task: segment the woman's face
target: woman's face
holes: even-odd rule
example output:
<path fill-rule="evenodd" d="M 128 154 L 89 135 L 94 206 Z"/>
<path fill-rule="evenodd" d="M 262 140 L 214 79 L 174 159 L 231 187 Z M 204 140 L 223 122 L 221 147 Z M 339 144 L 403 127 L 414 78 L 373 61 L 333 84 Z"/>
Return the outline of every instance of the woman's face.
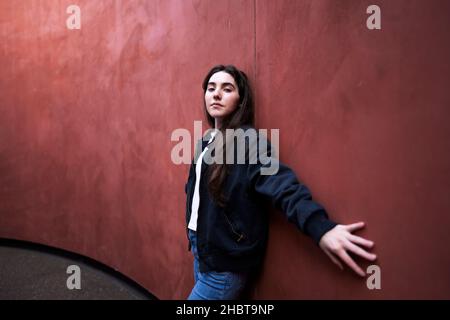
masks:
<path fill-rule="evenodd" d="M 233 77 L 225 71 L 220 71 L 215 73 L 210 77 L 205 94 L 205 105 L 210 116 L 218 120 L 222 120 L 232 113 L 237 107 L 240 97 L 238 92 L 238 88 Z"/>

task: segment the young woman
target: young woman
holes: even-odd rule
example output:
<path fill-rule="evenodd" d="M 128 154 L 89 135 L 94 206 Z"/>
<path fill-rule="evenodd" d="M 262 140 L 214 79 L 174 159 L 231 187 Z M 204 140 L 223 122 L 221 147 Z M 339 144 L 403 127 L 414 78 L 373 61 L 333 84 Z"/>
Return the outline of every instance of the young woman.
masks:
<path fill-rule="evenodd" d="M 204 155 L 214 150 L 212 154 L 221 154 L 225 160 L 230 142 L 226 134 L 226 129 L 254 130 L 254 108 L 252 92 L 246 74 L 231 65 L 217 65 L 210 70 L 203 81 L 205 115 L 209 124 L 215 130 L 209 130 L 203 139 L 199 142 L 186 185 L 187 200 L 186 209 L 186 217 L 189 246 L 194 256 L 194 276 L 195 284 L 188 299 L 239 299 L 253 269 L 261 265 L 267 244 L 269 222 L 268 211 L 269 203 L 286 214 L 288 220 L 313 239 L 334 263 L 342 269 L 342 261 L 360 276 L 366 276 L 363 271 L 348 254 L 352 253 L 371 261 L 376 259 L 375 254 L 370 253 L 363 248 L 372 248 L 373 242 L 352 234 L 355 231 L 364 227 L 364 222 L 347 225 L 339 225 L 328 219 L 325 209 L 313 200 L 307 187 L 299 182 L 294 172 L 272 155 L 269 141 L 265 140 L 268 145 L 263 155 L 271 161 L 265 163 L 258 157 L 256 162 L 247 161 L 243 164 L 216 161 L 208 165 Z M 278 170 L 275 174 L 263 175 L 261 170 L 276 162 Z M 257 137 L 258 146 L 263 137 Z"/>

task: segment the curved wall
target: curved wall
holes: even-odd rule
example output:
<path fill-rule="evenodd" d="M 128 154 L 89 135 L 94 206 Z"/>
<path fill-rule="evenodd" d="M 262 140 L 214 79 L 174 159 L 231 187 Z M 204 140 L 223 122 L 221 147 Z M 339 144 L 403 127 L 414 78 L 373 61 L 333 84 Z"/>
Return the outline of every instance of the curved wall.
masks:
<path fill-rule="evenodd" d="M 264 0 L 194 1 L 126 1 L 49 0 L 43 1 L 0 1 L 0 59 L 2 67 L 0 85 L 0 237 L 26 240 L 59 247 L 92 257 L 128 275 L 161 299 L 184 299 L 192 287 L 192 258 L 187 250 L 184 221 L 186 166 L 171 163 L 170 153 L 175 143 L 169 139 L 174 129 L 187 128 L 193 133 L 194 120 L 203 120 L 201 81 L 211 65 L 233 63 L 248 73 L 255 88 L 258 127 L 280 129 L 280 160 L 290 165 L 337 222 L 348 223 L 363 220 L 369 225 L 361 234 L 375 241 L 381 272 L 382 290 L 367 290 L 366 283 L 348 271 L 341 273 L 311 241 L 287 223 L 279 211 L 273 215 L 267 259 L 251 296 L 264 299 L 355 298 L 450 298 L 449 224 L 450 190 L 449 62 L 450 50 L 448 39 L 450 3 L 446 1 L 335 1 L 331 0 L 277 1 Z M 366 8 L 373 3 L 381 8 L 382 30 L 368 30 Z M 73 3 L 81 8 L 81 30 L 68 30 L 66 8 Z"/>

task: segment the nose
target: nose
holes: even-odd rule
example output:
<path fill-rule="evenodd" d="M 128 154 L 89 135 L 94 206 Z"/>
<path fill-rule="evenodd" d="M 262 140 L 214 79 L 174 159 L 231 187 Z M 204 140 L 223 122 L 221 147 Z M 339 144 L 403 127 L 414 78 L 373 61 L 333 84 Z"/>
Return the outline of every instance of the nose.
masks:
<path fill-rule="evenodd" d="M 213 96 L 214 99 L 216 100 L 220 100 L 220 94 L 219 96 L 220 91 L 219 90 L 215 90 Z"/>

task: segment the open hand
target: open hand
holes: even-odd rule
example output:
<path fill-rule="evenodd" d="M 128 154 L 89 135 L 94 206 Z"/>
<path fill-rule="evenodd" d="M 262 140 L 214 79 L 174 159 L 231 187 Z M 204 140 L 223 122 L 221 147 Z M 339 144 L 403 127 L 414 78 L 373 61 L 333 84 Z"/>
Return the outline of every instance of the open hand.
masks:
<path fill-rule="evenodd" d="M 371 248 L 374 246 L 374 242 L 352 234 L 355 231 L 364 228 L 364 221 L 352 224 L 346 225 L 338 225 L 323 235 L 319 243 L 319 246 L 338 267 L 343 271 L 342 261 L 359 275 L 365 277 L 365 273 L 353 259 L 348 255 L 347 250 L 370 261 L 376 260 L 376 255 L 368 252 L 361 247 Z"/>

